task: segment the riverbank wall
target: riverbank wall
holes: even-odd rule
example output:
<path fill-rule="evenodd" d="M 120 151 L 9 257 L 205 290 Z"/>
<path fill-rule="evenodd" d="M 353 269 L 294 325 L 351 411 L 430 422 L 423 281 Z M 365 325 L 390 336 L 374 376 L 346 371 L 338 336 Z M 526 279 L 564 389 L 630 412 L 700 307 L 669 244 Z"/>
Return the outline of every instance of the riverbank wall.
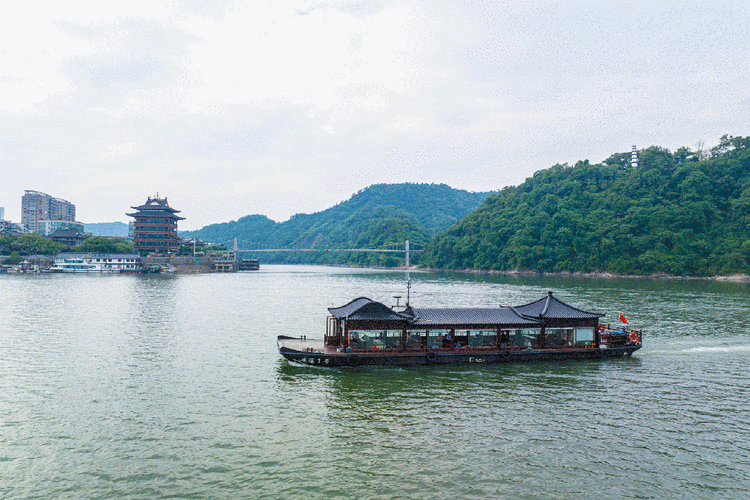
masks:
<path fill-rule="evenodd" d="M 173 267 L 177 273 L 210 273 L 215 271 L 211 259 L 207 256 L 203 257 L 183 256 L 176 256 L 154 257 L 151 256 L 142 258 L 142 265 L 145 268 L 151 265 L 169 265 Z"/>

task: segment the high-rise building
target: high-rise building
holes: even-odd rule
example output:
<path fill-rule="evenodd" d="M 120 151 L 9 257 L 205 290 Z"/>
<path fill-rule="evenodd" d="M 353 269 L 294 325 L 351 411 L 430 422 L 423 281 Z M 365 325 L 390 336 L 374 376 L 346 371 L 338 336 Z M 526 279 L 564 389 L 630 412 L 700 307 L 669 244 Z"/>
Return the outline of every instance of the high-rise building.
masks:
<path fill-rule="evenodd" d="M 185 218 L 175 215 L 181 211 L 171 208 L 168 204 L 167 198 L 162 199 L 149 197 L 144 205 L 131 207 L 137 211 L 135 213 L 125 214 L 135 219 L 133 237 L 134 250 L 152 253 L 174 253 L 178 251 L 181 239 L 177 232 L 177 221 Z"/>
<path fill-rule="evenodd" d="M 0 207 L 0 220 L 4 220 L 4 207 Z"/>
<path fill-rule="evenodd" d="M 41 232 L 40 222 L 44 220 L 52 220 L 75 221 L 75 205 L 65 200 L 53 197 L 47 194 L 31 190 L 26 190 L 22 200 L 22 206 L 21 221 L 22 225 L 27 231 L 35 233 Z"/>

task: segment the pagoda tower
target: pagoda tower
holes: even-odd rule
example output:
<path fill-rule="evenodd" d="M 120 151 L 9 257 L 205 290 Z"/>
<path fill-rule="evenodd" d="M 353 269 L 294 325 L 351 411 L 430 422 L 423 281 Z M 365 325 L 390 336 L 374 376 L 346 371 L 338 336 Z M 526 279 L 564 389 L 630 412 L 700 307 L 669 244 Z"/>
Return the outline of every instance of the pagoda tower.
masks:
<path fill-rule="evenodd" d="M 143 252 L 164 254 L 177 252 L 180 245 L 181 239 L 177 232 L 177 221 L 185 218 L 175 215 L 181 211 L 170 207 L 166 197 L 162 200 L 158 195 L 154 198 L 149 197 L 144 205 L 131 207 L 137 212 L 125 214 L 135 219 L 134 226 L 134 250 Z"/>

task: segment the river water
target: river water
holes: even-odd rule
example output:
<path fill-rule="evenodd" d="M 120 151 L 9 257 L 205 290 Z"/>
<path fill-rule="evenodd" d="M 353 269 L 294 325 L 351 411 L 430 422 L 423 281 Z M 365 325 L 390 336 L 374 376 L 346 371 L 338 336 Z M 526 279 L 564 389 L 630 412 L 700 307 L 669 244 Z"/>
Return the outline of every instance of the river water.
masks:
<path fill-rule="evenodd" d="M 411 304 L 422 307 L 518 305 L 536 300 L 551 290 L 562 300 L 583 309 L 605 312 L 612 322 L 622 310 L 633 326 L 644 329 L 644 347 L 630 359 L 495 366 L 331 369 L 293 366 L 278 355 L 275 338 L 280 334 L 322 337 L 327 310 L 362 295 L 393 305 L 395 295 L 406 296 L 405 272 L 269 264 L 251 273 L 165 276 L 0 275 L 0 499 L 95 498 L 419 499 L 750 498 L 750 329 L 748 325 L 749 285 L 717 282 L 555 278 L 517 278 L 412 271 Z"/>

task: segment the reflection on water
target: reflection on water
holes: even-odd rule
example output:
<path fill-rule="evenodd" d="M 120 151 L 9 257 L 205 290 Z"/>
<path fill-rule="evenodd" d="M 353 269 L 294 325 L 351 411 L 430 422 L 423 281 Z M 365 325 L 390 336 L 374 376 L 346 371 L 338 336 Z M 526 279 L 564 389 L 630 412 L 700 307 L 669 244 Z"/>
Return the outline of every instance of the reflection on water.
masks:
<path fill-rule="evenodd" d="M 411 302 L 419 307 L 513 305 L 532 302 L 552 290 L 563 300 L 585 309 L 604 312 L 612 322 L 622 310 L 634 326 L 645 329 L 645 346 L 632 359 L 488 366 L 330 369 L 294 366 L 277 355 L 275 337 L 280 334 L 322 337 L 327 309 L 363 295 L 390 305 L 395 294 L 406 298 L 406 272 L 302 266 L 263 266 L 260 272 L 227 275 L 119 276 L 2 276 L 0 284 L 0 498 L 503 498 L 748 498 L 749 457 L 750 333 L 745 324 L 748 285 L 699 281 L 620 280 L 502 276 L 412 272 Z"/>

